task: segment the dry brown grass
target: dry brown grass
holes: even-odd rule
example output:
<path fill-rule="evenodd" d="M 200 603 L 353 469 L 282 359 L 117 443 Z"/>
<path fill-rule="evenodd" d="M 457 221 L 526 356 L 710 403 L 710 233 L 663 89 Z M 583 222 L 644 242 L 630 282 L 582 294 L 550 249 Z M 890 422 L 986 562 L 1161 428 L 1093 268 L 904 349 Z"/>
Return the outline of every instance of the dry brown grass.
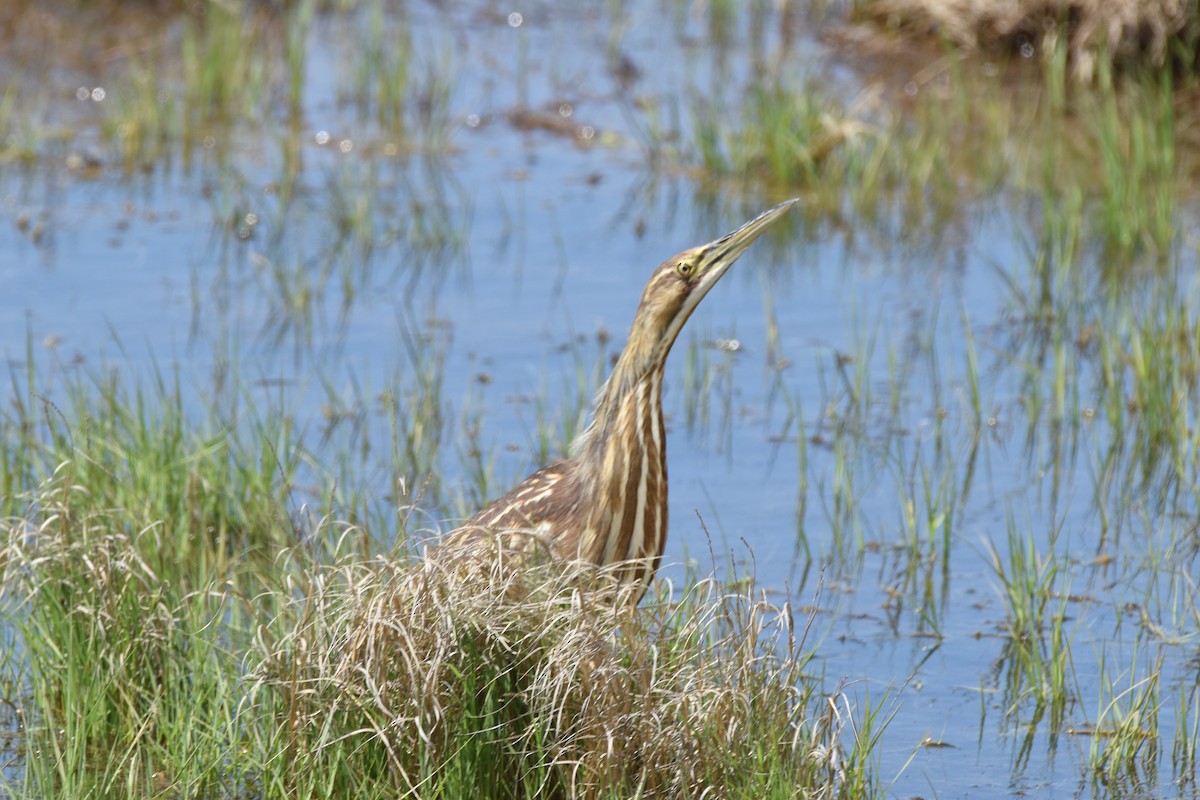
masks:
<path fill-rule="evenodd" d="M 807 659 L 792 627 L 790 608 L 704 580 L 672 600 L 668 590 L 655 603 L 633 608 L 603 572 L 587 567 L 513 568 L 500 552 L 448 566 L 431 560 L 412 565 L 385 560 L 312 570 L 295 601 L 293 623 L 278 641 L 264 643 L 257 692 L 274 698 L 276 712 L 286 722 L 291 754 L 312 753 L 348 742 L 412 796 L 452 796 L 447 787 L 485 779 L 497 796 L 644 797 L 758 796 L 755 790 L 783 789 L 781 796 L 835 796 L 843 790 L 840 736 L 845 719 L 834 703 L 819 703 L 803 670 Z M 463 777 L 483 765 L 487 774 Z"/>
<path fill-rule="evenodd" d="M 513 559 L 504 551 L 482 545 L 471 557 L 423 561 L 369 555 L 358 530 L 326 521 L 271 563 L 211 576 L 201 591 L 184 588 L 208 570 L 196 563 L 189 579 L 158 523 L 133 528 L 126 512 L 92 507 L 93 494 L 73 482 L 66 468 L 30 497 L 28 516 L 0 521 L 0 640 L 15 645 L 0 654 L 0 701 L 20 710 L 24 730 L 0 745 L 0 756 L 25 766 L 21 781 L 36 796 L 118 796 L 156 796 L 172 785 L 186 796 L 424 798 L 666 798 L 859 797 L 875 794 L 868 761 L 875 741 L 870 710 L 853 720 L 840 694 L 827 698 L 806 668 L 811 654 L 787 604 L 774 603 L 750 585 L 701 580 L 677 591 L 660 581 L 641 605 L 634 604 L 614 569 Z M 24 752 L 50 753 L 49 758 L 25 759 Z"/>
<path fill-rule="evenodd" d="M 1194 69 L 1197 64 L 1196 44 L 1200 36 L 1200 8 L 1194 0 L 858 0 L 855 15 L 910 33 L 941 37 L 969 50 L 1018 52 L 1025 46 L 1044 53 L 1053 53 L 1065 43 L 1074 77 L 1089 82 L 1095 75 L 1100 59 L 1161 65 L 1170 60 Z"/>

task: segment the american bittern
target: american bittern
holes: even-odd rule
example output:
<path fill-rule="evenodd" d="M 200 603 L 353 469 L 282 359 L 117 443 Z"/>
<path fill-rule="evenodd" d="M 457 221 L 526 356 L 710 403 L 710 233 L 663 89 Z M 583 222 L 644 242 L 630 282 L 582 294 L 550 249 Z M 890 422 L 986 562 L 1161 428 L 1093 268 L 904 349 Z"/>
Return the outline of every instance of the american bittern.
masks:
<path fill-rule="evenodd" d="M 451 533 L 439 551 L 445 553 L 498 534 L 505 549 L 526 553 L 540 549 L 559 559 L 579 560 L 600 566 L 620 564 L 619 578 L 641 587 L 631 595 L 639 598 L 660 564 L 667 532 L 667 471 L 661 400 L 664 364 L 681 329 L 701 300 L 751 243 L 798 201 L 794 199 L 777 205 L 718 240 L 686 250 L 662 263 L 650 276 L 632 324 L 628 342 L 597 398 L 592 422 L 572 445 L 573 456 L 540 469 L 471 518 L 465 525 Z"/>

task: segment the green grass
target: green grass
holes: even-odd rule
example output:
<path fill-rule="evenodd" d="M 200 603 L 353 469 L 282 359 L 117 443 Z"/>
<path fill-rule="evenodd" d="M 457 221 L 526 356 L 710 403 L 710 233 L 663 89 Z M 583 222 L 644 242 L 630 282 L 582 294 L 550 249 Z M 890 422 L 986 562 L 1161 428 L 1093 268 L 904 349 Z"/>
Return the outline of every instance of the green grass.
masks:
<path fill-rule="evenodd" d="M 1070 637 L 1067 632 L 1069 571 L 1057 554 L 1038 552 L 1035 535 L 1020 530 L 1020 524 L 1010 510 L 1008 522 L 1008 541 L 1004 556 L 989 543 L 993 571 L 1000 583 L 1007 611 L 1006 632 L 1007 638 L 1001 658 L 1006 679 L 1003 694 L 1007 714 L 1017 719 L 1028 718 L 1027 733 L 1022 743 L 1021 756 L 1027 758 L 1039 723 L 1047 713 L 1051 741 L 1063 728 L 1068 707 L 1077 700 L 1074 686 Z"/>
<path fill-rule="evenodd" d="M 910 87 L 914 98 L 905 106 L 865 89 L 848 100 L 828 81 L 797 81 L 776 75 L 710 99 L 697 97 L 692 104 L 690 124 L 673 136 L 662 133 L 652 139 L 665 151 L 670 140 L 677 159 L 726 184 L 802 187 L 807 215 L 836 222 L 849 213 L 901 241 L 935 242 L 963 221 L 966 208 L 1001 191 L 1045 192 L 1050 203 L 1081 189 L 1097 199 L 1094 211 L 1108 260 L 1162 261 L 1173 245 L 1176 203 L 1185 186 L 1181 178 L 1194 169 L 1195 153 L 1176 147 L 1180 134 L 1195 123 L 1194 111 L 1169 71 L 1146 71 L 1114 78 L 1110 66 L 1101 65 L 1097 84 L 1085 91 L 1067 81 L 1062 54 L 1039 67 L 1029 65 L 1012 80 L 1003 80 L 981 64 L 948 55 L 918 73 Z M 897 91 L 886 84 L 877 91 Z"/>
<path fill-rule="evenodd" d="M 127 508 L 98 507 L 70 460 L 25 499 L 34 511 L 6 523 L 0 558 L 5 604 L 22 658 L 4 665 L 25 723 L 20 743 L 21 792 L 41 797 L 152 796 L 458 797 L 490 784 L 494 796 L 690 797 L 718 788 L 725 797 L 870 795 L 870 748 L 854 744 L 849 712 L 822 715 L 819 685 L 805 670 L 811 656 L 787 606 L 775 607 L 753 591 L 702 580 L 674 592 L 665 586 L 641 609 L 601 599 L 605 576 L 548 566 L 533 574 L 493 558 L 421 563 L 373 554 L 360 532 L 332 520 L 299 519 L 305 544 L 281 549 L 268 563 L 238 560 L 219 569 L 221 541 L 202 538 L 186 557 L 169 549 L 169 525 Z M 858 755 L 847 763 L 836 755 L 845 745 Z"/>
<path fill-rule="evenodd" d="M 4 474 L 13 487 L 0 529 L 0 597 L 6 641 L 0 684 L 24 723 L 5 746 L 7 791 L 27 796 L 462 797 L 490 784 L 495 796 L 694 797 L 717 789 L 725 796 L 873 796 L 872 750 L 883 724 L 869 710 L 859 729 L 850 705 L 828 713 L 820 679 L 808 670 L 812 652 L 788 605 L 769 602 L 753 585 L 694 579 L 676 589 L 661 583 L 642 607 L 604 601 L 606 577 L 584 568 L 512 569 L 501 559 L 414 562 L 405 545 L 410 520 L 375 516 L 361 490 L 372 477 L 336 460 L 321 468 L 323 446 L 346 446 L 339 426 L 355 424 L 370 396 L 330 397 L 329 430 L 314 439 L 294 424 L 285 393 L 252 391 L 232 377 L 233 389 L 198 398 L 173 375 L 161 375 L 145 388 L 129 387 L 111 371 L 35 365 L 31 345 L 26 375 L 13 377 L 14 410 L 1 418 Z M 400 485 L 434 473 L 444 421 L 439 346 L 415 331 L 409 339 L 412 370 L 382 400 L 396 450 L 384 453 Z M 580 349 L 581 381 L 594 370 Z"/>
<path fill-rule="evenodd" d="M 17 633 L 16 645 L 25 658 L 12 680 L 23 719 L 23 792 L 50 797 L 146 796 L 162 790 L 211 795 L 238 776 L 220 768 L 238 731 L 238 665 L 220 631 L 227 610 L 219 588 L 188 591 L 149 562 L 167 546 L 157 525 L 126 533 L 128 517 L 120 512 L 108 517 L 73 508 L 69 495 L 86 491 L 75 483 L 68 463 L 36 499 L 46 515 L 37 523 L 6 527 L 2 563 L 6 586 L 4 598 Z"/>
<path fill-rule="evenodd" d="M 286 495 L 298 467 L 299 456 L 284 420 L 277 420 L 269 431 L 251 404 L 240 422 L 214 415 L 204 427 L 189 426 L 184 409 L 184 393 L 177 376 L 160 374 L 151 386 L 132 388 L 120 380 L 116 371 L 96 374 L 67 373 L 55 399 L 32 389 L 4 420 L 5 440 L 3 459 L 7 487 L 5 514 L 18 516 L 37 504 L 28 494 L 52 475 L 87 493 L 89 511 L 101 509 L 149 524 L 154 523 L 164 551 L 151 555 L 152 567 L 171 569 L 176 557 L 185 563 L 198 558 L 204 570 L 222 570 L 239 557 L 267 554 L 292 540 L 286 522 L 272 516 Z M 271 508 L 257 508 L 249 499 L 272 498 Z M 234 460 L 233 452 L 243 447 L 256 457 Z M 14 397 L 26 391 L 14 384 Z"/>
<path fill-rule="evenodd" d="M 80 133 L 50 118 L 45 101 L 10 86 L 0 100 L 0 168 L 25 177 L 70 151 L 76 136 L 99 136 L 128 177 L 182 165 L 204 170 L 214 252 L 193 272 L 193 316 L 213 327 L 218 377 L 199 390 L 161 367 L 133 382 L 115 376 L 125 361 L 90 368 L 50 362 L 27 345 L 0 413 L 0 501 L 2 505 L 0 722 L 23 733 L 0 754 L 17 762 L 0 791 L 33 796 L 457 797 L 498 776 L 499 796 L 877 796 L 880 735 L 899 708 L 824 688 L 789 608 L 768 603 L 749 580 L 661 586 L 639 611 L 600 608 L 579 588 L 597 577 L 414 565 L 408 552 L 430 521 L 465 515 L 508 488 L 491 410 L 509 391 L 477 381 L 460 398 L 447 398 L 453 332 L 423 301 L 467 271 L 474 211 L 510 203 L 456 184 L 456 148 L 492 141 L 457 129 L 471 102 L 458 85 L 475 63 L 416 35 L 382 3 L 301 2 L 286 13 L 226 2 L 118 53 L 103 69 L 107 100 L 74 106 Z M 769 4 L 710 3 L 699 17 L 675 3 L 672 34 L 719 89 L 662 86 L 645 75 L 625 109 L 649 187 L 630 204 L 653 207 L 676 178 L 713 224 L 760 195 L 804 194 L 806 237 L 842 243 L 848 279 L 882 274 L 892 286 L 952 280 L 960 262 L 985 271 L 996 309 L 893 308 L 894 294 L 874 298 L 805 352 L 784 352 L 790 309 L 776 307 L 775 282 L 804 280 L 794 230 L 762 242 L 781 264 L 765 278 L 767 421 L 780 461 L 796 459 L 796 555 L 845 589 L 884 599 L 868 612 L 892 637 L 963 646 L 952 604 L 964 576 L 989 572 L 996 589 L 978 593 L 981 640 L 999 643 L 980 684 L 993 686 L 1017 772 L 1062 749 L 1063 734 L 1093 732 L 1077 763 L 1095 794 L 1135 794 L 1167 771 L 1194 788 L 1200 702 L 1186 679 L 1200 628 L 1195 580 L 1200 353 L 1191 208 L 1195 205 L 1194 79 L 1174 73 L 1098 71 L 1091 86 L 1071 84 L 1065 48 L 1026 68 L 940 54 L 906 86 L 844 96 L 837 82 L 799 73 L 775 43 Z M 530 394 L 522 439 L 531 466 L 563 456 L 620 340 L 575 338 Z M 736 357 L 694 330 L 680 346 L 681 432 L 733 452 L 738 396 L 733 360 L 758 357 L 758 342 Z M 315 345 L 336 338 L 382 284 L 406 286 L 397 370 L 383 378 L 323 374 Z M 290 352 L 305 381 L 263 389 L 244 381 L 243 331 L 226 329 L 239 291 L 264 310 L 258 343 Z M 338 40 L 335 74 L 338 128 L 319 146 L 306 96 L 318 35 Z M 518 93 L 534 101 L 539 19 L 515 33 Z M 998 218 L 1012 226 L 989 234 L 1022 246 L 994 251 L 973 233 Z M 744 74 L 728 68 L 741 47 L 756 54 Z M 620 55 L 619 3 L 605 54 Z M 1114 647 L 1092 661 L 1085 649 L 1111 638 Z"/>
<path fill-rule="evenodd" d="M 1145 676 L 1139 676 L 1139 666 L 1135 658 L 1121 684 L 1117 684 L 1107 670 L 1107 658 L 1102 658 L 1102 695 L 1092 731 L 1089 759 L 1094 771 L 1094 781 L 1107 787 L 1126 787 L 1130 790 L 1137 790 L 1155 783 L 1159 751 L 1160 734 L 1159 729 L 1161 661 L 1153 665 Z"/>

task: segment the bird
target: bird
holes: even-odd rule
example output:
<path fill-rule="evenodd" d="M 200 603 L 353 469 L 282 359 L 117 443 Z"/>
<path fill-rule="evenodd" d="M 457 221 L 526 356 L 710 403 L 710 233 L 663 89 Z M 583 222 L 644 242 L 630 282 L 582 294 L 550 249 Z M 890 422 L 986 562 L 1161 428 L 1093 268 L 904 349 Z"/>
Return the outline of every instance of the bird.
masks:
<path fill-rule="evenodd" d="M 751 244 L 799 201 L 797 197 L 770 208 L 726 235 L 668 258 L 653 271 L 642 294 L 625 347 L 596 398 L 591 422 L 572 444 L 569 457 L 539 469 L 446 536 L 436 550 L 454 555 L 497 538 L 505 551 L 531 556 L 538 551 L 555 559 L 615 568 L 618 584 L 627 587 L 633 603 L 639 602 L 660 564 L 666 540 L 668 519 L 666 442 L 661 402 L 665 361 L 679 333 L 699 303 Z"/>

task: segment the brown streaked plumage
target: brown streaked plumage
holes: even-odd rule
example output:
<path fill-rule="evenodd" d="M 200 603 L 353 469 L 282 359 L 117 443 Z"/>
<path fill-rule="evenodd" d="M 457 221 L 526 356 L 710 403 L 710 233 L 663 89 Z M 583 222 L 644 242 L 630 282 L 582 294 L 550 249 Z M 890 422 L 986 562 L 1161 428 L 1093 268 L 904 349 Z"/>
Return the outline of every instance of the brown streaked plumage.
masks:
<path fill-rule="evenodd" d="M 632 323 L 628 342 L 597 399 L 592 423 L 572 445 L 573 456 L 536 471 L 508 493 L 487 506 L 449 536 L 438 552 L 453 553 L 490 535 L 500 535 L 506 548 L 522 552 L 543 549 L 559 559 L 576 559 L 602 566 L 622 564 L 620 578 L 645 588 L 659 566 L 667 533 L 667 479 L 665 438 L 661 407 L 662 378 L 666 358 L 680 331 L 699 302 L 752 242 L 798 201 L 794 199 L 777 205 L 718 240 L 686 250 L 662 263 L 651 275 Z"/>

